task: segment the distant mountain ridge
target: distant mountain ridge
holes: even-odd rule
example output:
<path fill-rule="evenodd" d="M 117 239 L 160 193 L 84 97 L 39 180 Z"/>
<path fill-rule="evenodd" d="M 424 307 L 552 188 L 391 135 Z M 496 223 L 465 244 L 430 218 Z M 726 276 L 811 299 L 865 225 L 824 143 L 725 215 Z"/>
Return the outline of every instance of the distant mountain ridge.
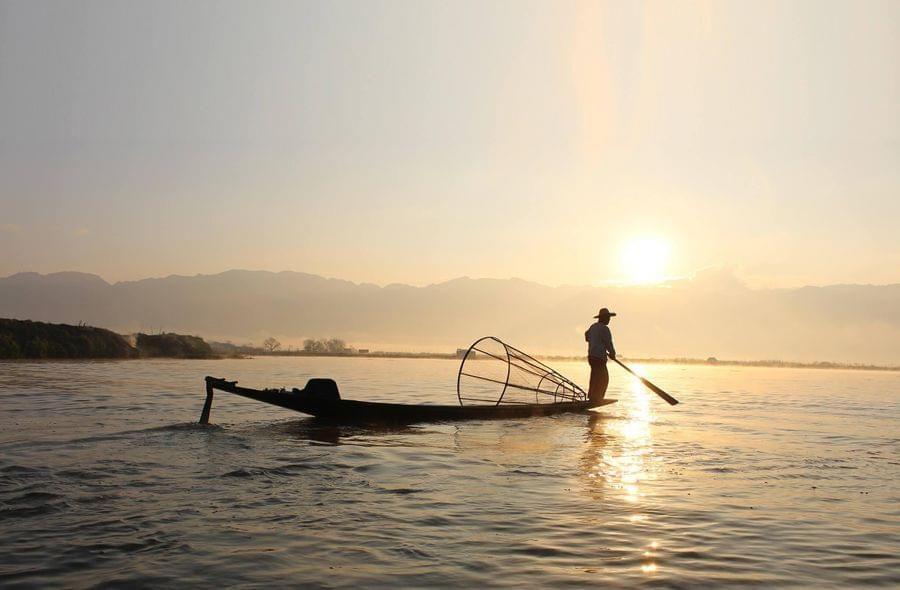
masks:
<path fill-rule="evenodd" d="M 421 287 L 398 284 L 379 286 L 297 272 L 231 270 L 216 274 L 154 278 L 110 284 L 96 275 L 72 272 L 46 274 L 20 273 L 0 279 L 0 317 L 74 323 L 83 322 L 125 333 L 170 331 L 197 334 L 209 339 L 259 342 L 270 334 L 289 343 L 308 337 L 338 337 L 360 347 L 441 351 L 465 346 L 481 335 L 495 334 L 526 350 L 549 354 L 580 354 L 584 350 L 583 333 L 598 308 L 604 305 L 620 313 L 612 325 L 618 349 L 633 356 L 763 359 L 900 364 L 900 285 L 841 285 L 787 289 L 749 289 L 727 271 L 710 271 L 659 286 L 548 286 L 519 279 L 472 279 L 464 277 Z"/>

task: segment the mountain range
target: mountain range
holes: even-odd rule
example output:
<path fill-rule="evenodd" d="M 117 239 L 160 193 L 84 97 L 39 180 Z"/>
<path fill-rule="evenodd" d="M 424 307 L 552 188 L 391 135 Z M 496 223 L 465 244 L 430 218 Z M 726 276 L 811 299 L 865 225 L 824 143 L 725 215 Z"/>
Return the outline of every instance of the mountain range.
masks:
<path fill-rule="evenodd" d="M 206 339 L 258 343 L 270 335 L 295 345 L 305 338 L 340 338 L 357 347 L 387 350 L 452 351 L 484 335 L 494 335 L 535 354 L 583 354 L 583 334 L 600 306 L 619 312 L 611 325 L 619 353 L 630 356 L 678 357 L 892 364 L 900 364 L 900 285 L 840 285 L 786 289 L 750 289 L 727 270 L 705 271 L 691 278 L 650 286 L 547 286 L 519 279 L 481 279 L 461 278 L 426 286 L 361 284 L 304 273 L 232 270 L 218 274 L 142 279 L 111 284 L 96 275 L 72 272 L 46 274 L 20 273 L 0 279 L 0 317 L 67 323 L 85 323 L 126 333 L 171 331 L 201 335 Z"/>

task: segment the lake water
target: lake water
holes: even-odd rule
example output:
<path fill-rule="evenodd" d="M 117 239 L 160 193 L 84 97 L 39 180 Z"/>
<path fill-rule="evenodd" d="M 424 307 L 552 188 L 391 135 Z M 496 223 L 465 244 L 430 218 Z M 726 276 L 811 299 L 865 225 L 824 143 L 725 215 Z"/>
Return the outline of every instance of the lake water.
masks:
<path fill-rule="evenodd" d="M 303 386 L 309 376 L 332 376 L 346 398 L 408 402 L 455 403 L 456 362 L 441 360 L 305 358 L 262 358 L 243 361 L 0 362 L 0 587 L 317 586 L 326 587 L 463 586 L 534 587 L 604 585 L 676 587 L 774 585 L 849 587 L 900 584 L 900 373 L 662 365 L 642 366 L 642 372 L 683 402 L 670 408 L 614 366 L 609 396 L 621 400 L 600 416 L 570 415 L 522 420 L 433 424 L 390 429 L 328 426 L 292 412 L 217 392 L 209 427 L 196 424 L 204 399 L 202 378 L 207 374 L 234 379 L 248 386 Z M 586 364 L 561 362 L 554 366 L 580 383 L 587 383 Z"/>

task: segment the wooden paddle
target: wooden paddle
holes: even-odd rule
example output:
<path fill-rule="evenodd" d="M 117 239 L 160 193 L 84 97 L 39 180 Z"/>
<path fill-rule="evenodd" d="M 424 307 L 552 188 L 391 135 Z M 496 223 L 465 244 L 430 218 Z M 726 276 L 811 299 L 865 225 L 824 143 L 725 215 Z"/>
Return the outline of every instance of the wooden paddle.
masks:
<path fill-rule="evenodd" d="M 680 402 L 661 389 L 643 377 L 637 374 L 616 358 L 612 359 L 628 372 L 635 376 L 647 387 L 671 405 L 675 405 Z"/>

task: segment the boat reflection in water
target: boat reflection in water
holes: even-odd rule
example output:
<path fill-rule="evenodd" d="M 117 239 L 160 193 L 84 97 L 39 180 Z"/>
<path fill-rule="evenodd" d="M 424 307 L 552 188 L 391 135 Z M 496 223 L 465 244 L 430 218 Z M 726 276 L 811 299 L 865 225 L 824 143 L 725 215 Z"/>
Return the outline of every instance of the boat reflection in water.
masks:
<path fill-rule="evenodd" d="M 656 477 L 651 426 L 653 419 L 651 396 L 637 379 L 631 379 L 628 394 L 620 396 L 620 409 L 616 417 L 590 416 L 585 437 L 586 446 L 581 461 L 583 479 L 588 497 L 595 501 L 623 503 L 630 522 L 635 525 L 634 539 L 646 535 L 650 526 L 649 517 L 644 511 L 642 484 Z M 651 539 L 641 548 L 640 570 L 646 574 L 658 572 L 659 566 L 655 558 L 658 543 Z M 639 374 L 645 373 L 642 367 L 634 367 Z"/>
<path fill-rule="evenodd" d="M 337 424 L 333 422 L 312 417 L 307 417 L 288 421 L 259 424 L 255 424 L 243 432 L 247 435 L 257 437 L 267 437 L 309 442 L 315 445 L 336 445 L 365 442 L 373 444 L 392 444 L 395 438 L 426 434 L 426 430 L 416 426 L 397 424 Z"/>

